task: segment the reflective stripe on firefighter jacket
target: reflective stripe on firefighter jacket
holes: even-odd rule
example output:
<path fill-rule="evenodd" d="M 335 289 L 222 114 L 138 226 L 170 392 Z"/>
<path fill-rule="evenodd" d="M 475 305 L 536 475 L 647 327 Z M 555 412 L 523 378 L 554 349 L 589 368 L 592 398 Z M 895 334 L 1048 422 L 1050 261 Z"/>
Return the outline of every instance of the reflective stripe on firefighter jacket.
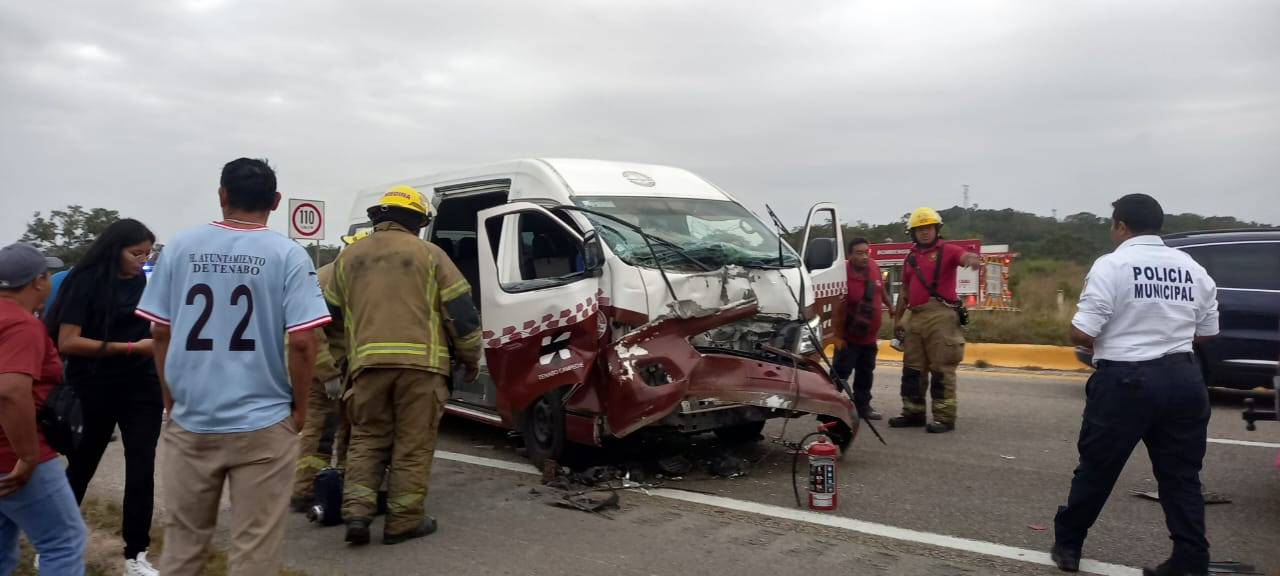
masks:
<path fill-rule="evenodd" d="M 347 335 L 349 376 L 355 378 L 363 369 L 372 367 L 419 369 L 447 376 L 451 373 L 449 342 L 460 362 L 478 364 L 482 351 L 479 314 L 471 298 L 471 287 L 456 266 L 439 247 L 419 238 L 397 223 L 383 222 L 374 226 L 373 234 L 343 249 L 336 262 L 334 283 L 324 292 L 329 303 L 342 319 Z"/>

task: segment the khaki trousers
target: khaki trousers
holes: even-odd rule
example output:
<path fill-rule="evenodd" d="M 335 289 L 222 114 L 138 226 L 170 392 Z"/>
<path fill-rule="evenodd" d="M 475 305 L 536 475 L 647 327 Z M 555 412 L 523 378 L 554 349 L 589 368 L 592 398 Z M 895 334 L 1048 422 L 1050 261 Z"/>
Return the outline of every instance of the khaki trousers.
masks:
<path fill-rule="evenodd" d="M 926 385 L 932 400 L 933 420 L 940 423 L 954 424 L 957 416 L 956 369 L 964 356 L 964 336 L 956 310 L 936 300 L 930 301 L 913 309 L 905 325 L 904 364 L 901 391 L 904 416 L 924 416 L 926 409 L 925 399 Z"/>
<path fill-rule="evenodd" d="M 229 554 L 228 574 L 235 576 L 277 576 L 279 569 L 279 547 L 283 536 L 293 469 L 298 449 L 298 435 L 290 417 L 265 429 L 242 433 L 200 434 L 188 431 L 169 419 L 161 437 L 161 479 L 167 516 L 159 571 L 166 576 L 182 576 L 203 574 L 216 524 L 224 483 L 229 483 L 232 505 L 232 547 Z"/>
<path fill-rule="evenodd" d="M 346 406 L 351 427 L 351 434 L 344 488 L 343 517 L 349 521 L 353 519 L 372 519 L 376 513 L 377 495 L 389 466 L 388 509 L 384 534 L 402 534 L 416 529 L 424 516 L 427 490 L 439 425 L 448 394 L 444 376 L 419 369 L 375 369 L 362 370 L 355 378 L 347 395 Z"/>
<path fill-rule="evenodd" d="M 340 400 L 332 400 L 327 397 L 323 382 L 313 381 L 309 392 L 307 414 L 301 435 L 299 457 L 296 464 L 292 497 L 311 499 L 314 495 L 314 476 L 321 470 L 331 465 L 331 459 L 337 462 L 333 465 L 339 468 L 344 468 L 349 434 L 349 426 Z M 319 450 L 327 416 L 336 412 L 338 421 L 332 444 L 332 454 L 326 454 Z"/>

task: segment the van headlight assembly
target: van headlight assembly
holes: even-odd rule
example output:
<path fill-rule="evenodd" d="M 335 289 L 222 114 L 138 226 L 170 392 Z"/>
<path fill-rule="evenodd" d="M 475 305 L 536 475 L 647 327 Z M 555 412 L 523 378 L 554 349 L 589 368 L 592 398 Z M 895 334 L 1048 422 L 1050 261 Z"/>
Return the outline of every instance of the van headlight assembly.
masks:
<path fill-rule="evenodd" d="M 795 348 L 795 353 L 804 356 L 808 356 L 817 352 L 817 348 L 814 344 L 815 339 L 821 339 L 821 317 L 816 317 L 806 323 L 805 327 L 800 330 L 798 336 Z"/>

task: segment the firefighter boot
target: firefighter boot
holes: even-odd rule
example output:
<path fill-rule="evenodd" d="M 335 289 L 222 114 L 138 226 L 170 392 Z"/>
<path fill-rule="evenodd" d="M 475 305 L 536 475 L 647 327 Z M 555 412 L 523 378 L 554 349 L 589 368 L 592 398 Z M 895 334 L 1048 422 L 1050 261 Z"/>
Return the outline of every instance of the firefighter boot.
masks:
<path fill-rule="evenodd" d="M 937 434 L 949 432 L 955 430 L 955 424 L 953 423 L 936 422 L 929 423 L 926 427 L 926 432 L 933 434 Z"/>
<path fill-rule="evenodd" d="M 1200 572 L 1188 570 L 1179 563 L 1170 558 L 1154 569 L 1144 567 L 1143 572 L 1143 576 L 1198 576 L 1207 575 L 1207 572 Z"/>
<path fill-rule="evenodd" d="M 438 523 L 433 517 L 427 516 L 422 519 L 417 527 L 408 532 L 396 534 L 384 533 L 383 542 L 384 545 L 395 545 L 413 539 L 427 536 L 435 532 L 438 527 Z"/>
<path fill-rule="evenodd" d="M 366 518 L 350 518 L 346 523 L 346 531 L 345 542 L 352 545 L 367 545 L 370 541 L 370 520 Z"/>
<path fill-rule="evenodd" d="M 923 414 L 905 414 L 889 419 L 889 426 L 893 428 L 918 427 L 923 427 L 927 425 Z"/>
<path fill-rule="evenodd" d="M 1051 558 L 1059 569 L 1066 572 L 1079 572 L 1080 552 L 1061 545 L 1055 544 L 1051 551 Z"/>

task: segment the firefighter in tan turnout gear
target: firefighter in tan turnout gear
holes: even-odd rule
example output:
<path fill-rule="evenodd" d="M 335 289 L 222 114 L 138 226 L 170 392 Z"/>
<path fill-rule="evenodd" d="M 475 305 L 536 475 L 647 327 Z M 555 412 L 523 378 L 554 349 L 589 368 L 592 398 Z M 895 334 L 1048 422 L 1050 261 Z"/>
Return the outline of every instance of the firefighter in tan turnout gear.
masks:
<path fill-rule="evenodd" d="M 471 287 L 443 250 L 417 236 L 434 214 L 419 192 L 405 185 L 386 190 L 379 203 L 367 210 L 374 227 L 371 234 L 342 251 L 335 264 L 335 279 L 325 295 L 335 316 L 344 323 L 348 339 L 348 359 L 351 384 L 344 397 L 351 428 L 342 512 L 346 525 L 346 542 L 355 545 L 367 544 L 386 463 L 390 461 L 387 517 L 383 533 L 383 544 L 393 544 L 434 533 L 437 520 L 425 514 L 425 502 L 438 427 L 449 392 L 445 379 L 451 372 L 450 342 L 469 382 L 477 377 L 482 350 L 479 314 L 471 298 Z"/>
<path fill-rule="evenodd" d="M 961 266 L 977 269 L 981 261 L 978 255 L 943 240 L 941 235 L 942 219 L 936 211 L 922 206 L 911 213 L 906 230 L 914 244 L 903 264 L 902 292 L 898 297 L 894 312 L 895 334 L 904 341 L 903 373 L 901 382 L 902 414 L 889 420 L 890 427 L 925 427 L 928 433 L 945 433 L 954 430 L 957 416 L 956 369 L 963 359 L 965 339 L 962 327 L 967 321 L 967 312 L 956 294 L 957 268 Z M 927 420 L 925 396 L 926 386 L 932 399 L 932 422 Z M 904 324 L 904 315 L 909 310 L 912 314 Z"/>
<path fill-rule="evenodd" d="M 337 461 L 333 465 L 340 469 L 345 467 L 349 428 L 340 397 L 343 392 L 346 368 L 346 337 L 341 322 L 331 322 L 317 332 L 317 353 L 312 384 L 308 398 L 307 417 L 301 433 L 300 453 L 296 467 L 295 482 L 290 502 L 294 512 L 304 512 L 314 502 L 314 480 L 316 474 L 331 464 L 331 458 Z M 322 290 L 328 290 L 334 278 L 334 262 L 317 269 L 317 278 Z M 328 452 L 322 449 L 326 424 L 336 416 L 336 427 Z"/>

